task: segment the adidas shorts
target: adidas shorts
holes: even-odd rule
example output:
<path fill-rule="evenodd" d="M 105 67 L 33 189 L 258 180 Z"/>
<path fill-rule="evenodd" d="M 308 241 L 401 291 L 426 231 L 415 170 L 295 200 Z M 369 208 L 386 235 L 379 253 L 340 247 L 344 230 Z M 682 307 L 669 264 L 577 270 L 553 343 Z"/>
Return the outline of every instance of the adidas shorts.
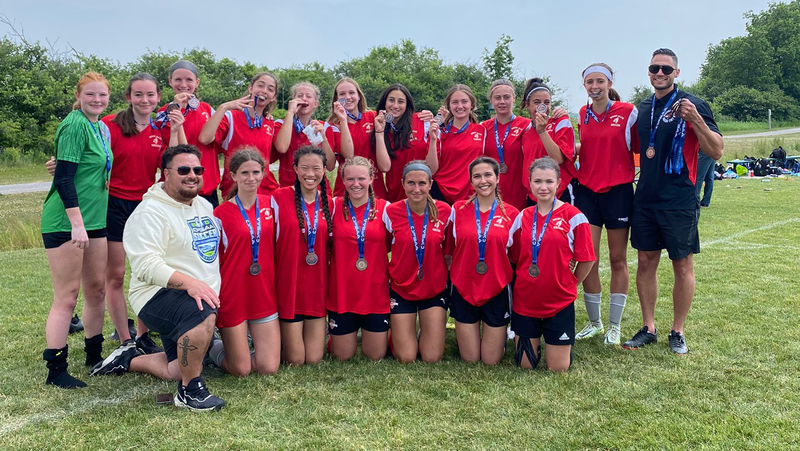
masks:
<path fill-rule="evenodd" d="M 575 333 L 575 311 L 574 302 L 561 310 L 553 316 L 548 318 L 537 318 L 525 316 L 514 312 L 512 313 L 511 328 L 517 336 L 535 339 L 544 336 L 545 343 L 551 345 L 573 345 Z"/>
<path fill-rule="evenodd" d="M 473 324 L 481 321 L 491 327 L 503 327 L 507 326 L 510 320 L 510 285 L 503 289 L 486 303 L 479 307 L 474 306 L 465 300 L 454 286 L 452 290 L 450 310 L 450 316 L 456 321 L 467 324 Z"/>

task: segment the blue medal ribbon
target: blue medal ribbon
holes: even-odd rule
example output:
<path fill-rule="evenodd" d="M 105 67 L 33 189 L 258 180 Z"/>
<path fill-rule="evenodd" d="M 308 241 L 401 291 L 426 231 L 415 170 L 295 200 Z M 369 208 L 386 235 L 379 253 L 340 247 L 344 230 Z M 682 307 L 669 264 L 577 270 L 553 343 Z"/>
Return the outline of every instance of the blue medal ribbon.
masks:
<path fill-rule="evenodd" d="M 418 244 L 417 237 L 411 210 L 406 199 L 406 204 L 407 216 L 417 261 L 419 270 L 421 270 L 423 265 L 425 250 L 425 244 L 427 235 L 428 223 L 428 205 L 425 206 L 421 239 Z"/>
<path fill-rule="evenodd" d="M 258 198 L 257 196 L 255 202 L 256 226 L 256 230 L 254 231 L 246 211 L 237 193 L 235 200 L 239 210 L 248 228 L 250 235 L 252 263 L 257 263 L 258 259 L 261 228 L 261 219 Z"/>
<path fill-rule="evenodd" d="M 483 228 L 481 225 L 480 218 L 480 212 L 478 198 L 474 200 L 476 227 L 478 234 L 478 241 L 479 261 L 483 262 L 485 258 L 485 252 L 488 233 L 495 211 L 498 205 L 497 199 L 494 200 L 487 219 L 486 224 Z"/>
<path fill-rule="evenodd" d="M 608 101 L 606 110 L 603 114 L 602 121 L 597 117 L 593 111 L 591 102 L 587 103 L 586 116 L 585 114 L 584 124 L 588 124 L 590 116 L 595 122 L 599 123 L 603 123 L 607 116 L 613 101 L 609 100 Z"/>
<path fill-rule="evenodd" d="M 556 204 L 556 199 L 554 199 L 552 208 L 547 215 L 541 231 L 537 240 L 536 233 L 538 222 L 538 204 L 534 209 L 533 215 L 534 215 L 532 227 L 531 238 L 532 265 L 537 265 L 538 261 L 538 256 L 545 231 L 549 223 Z"/>
<path fill-rule="evenodd" d="M 686 125 L 684 120 L 681 117 L 678 122 L 677 127 L 672 143 L 670 151 L 665 163 L 665 173 L 670 174 L 679 174 L 683 167 L 683 157 L 682 152 L 685 139 Z M 653 123 L 656 98 L 654 93 L 652 98 L 649 147 L 655 149 L 655 138 L 659 124 L 662 122 L 668 111 L 670 111 L 673 103 L 676 99 L 678 92 L 677 86 L 664 107 L 656 123 Z"/>
<path fill-rule="evenodd" d="M 293 117 L 293 122 L 296 133 L 301 133 L 306 126 L 302 124 L 302 123 L 297 117 Z M 309 121 L 309 125 L 310 123 L 312 121 Z"/>
<path fill-rule="evenodd" d="M 167 113 L 167 109 L 165 109 L 157 113 L 156 112 L 155 122 L 151 118 L 150 124 L 151 128 L 155 130 L 159 130 L 163 128 L 167 124 L 170 122 L 169 117 Z M 185 118 L 193 109 L 188 104 L 182 114 Z M 156 122 L 161 122 L 157 127 Z M 172 102 L 166 105 L 170 105 Z"/>
<path fill-rule="evenodd" d="M 108 148 L 109 147 L 106 143 L 105 138 L 98 131 L 94 123 L 87 118 L 88 123 L 89 122 L 94 134 L 94 135 L 101 145 L 105 154 L 106 163 L 105 174 L 105 178 L 108 182 L 110 178 L 111 162 L 110 154 Z M 85 113 L 81 112 L 86 118 Z"/>
<path fill-rule="evenodd" d="M 250 129 L 261 128 L 263 123 L 264 118 L 262 114 L 260 117 L 256 111 L 257 104 L 258 100 L 258 96 L 254 96 L 254 102 L 253 111 L 254 116 L 252 120 L 248 108 L 244 108 L 244 112 L 248 125 Z"/>
<path fill-rule="evenodd" d="M 351 113 L 346 109 L 345 108 L 345 112 L 348 117 L 354 121 L 358 122 L 359 121 L 360 121 L 362 117 L 362 114 L 359 110 L 359 113 L 357 117 Z"/>
<path fill-rule="evenodd" d="M 495 117 L 494 124 L 494 130 L 496 146 L 498 153 L 499 159 L 501 164 L 504 164 L 504 145 L 510 130 L 512 121 L 516 118 L 513 113 L 507 127 L 502 141 L 501 142 L 499 138 L 498 127 L 498 121 Z"/>
<path fill-rule="evenodd" d="M 365 233 L 369 215 L 371 204 L 372 203 L 368 200 L 365 210 L 362 225 L 359 226 L 355 215 L 355 211 L 351 201 L 348 198 L 348 207 L 352 222 L 355 230 L 357 243 L 358 247 L 359 259 L 364 259 L 365 241 Z"/>
<path fill-rule="evenodd" d="M 461 133 L 466 130 L 470 123 L 468 120 L 459 130 L 454 133 L 458 134 Z M 453 125 L 453 121 L 451 119 L 451 121 L 446 127 L 444 131 L 445 134 L 449 134 L 451 129 Z"/>
<path fill-rule="evenodd" d="M 315 205 L 313 228 L 310 225 L 310 220 L 308 211 L 305 200 L 302 199 L 301 203 L 306 226 L 306 237 L 309 255 L 315 252 L 314 251 L 315 241 L 318 227 L 319 211 L 319 192 L 316 192 Z"/>

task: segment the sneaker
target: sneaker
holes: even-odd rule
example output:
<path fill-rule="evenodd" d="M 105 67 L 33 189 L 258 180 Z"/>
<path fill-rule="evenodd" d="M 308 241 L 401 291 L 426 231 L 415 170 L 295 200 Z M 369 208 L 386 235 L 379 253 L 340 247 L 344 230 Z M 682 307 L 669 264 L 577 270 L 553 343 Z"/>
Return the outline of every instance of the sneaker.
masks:
<path fill-rule="evenodd" d="M 579 340 L 591 338 L 592 337 L 604 333 L 604 328 L 601 322 L 595 323 L 589 322 L 575 337 L 575 339 Z"/>
<path fill-rule="evenodd" d="M 649 344 L 653 343 L 657 343 L 657 330 L 653 333 L 649 333 L 647 326 L 643 326 L 631 339 L 622 344 L 623 348 L 628 349 L 638 349 L 643 346 Z"/>
<path fill-rule="evenodd" d="M 129 318 L 128 321 L 128 326 L 130 337 L 133 339 L 135 339 L 137 335 L 137 329 L 134 320 Z M 117 330 L 115 329 L 114 333 L 109 337 L 110 339 L 119 341 L 119 335 Z"/>
<path fill-rule="evenodd" d="M 621 331 L 619 326 L 611 325 L 608 331 L 606 332 L 604 342 L 607 345 L 619 345 L 620 343 Z"/>
<path fill-rule="evenodd" d="M 102 361 L 92 367 L 89 371 L 89 376 L 114 374 L 121 375 L 129 371 L 131 360 L 135 357 L 141 355 L 136 347 L 134 340 L 127 340 Z"/>
<path fill-rule="evenodd" d="M 141 353 L 146 355 L 158 353 L 163 352 L 163 349 L 156 344 L 151 337 L 149 332 L 144 332 L 141 336 L 136 338 L 135 342 L 136 346 Z"/>
<path fill-rule="evenodd" d="M 190 381 L 188 385 L 184 387 L 179 381 L 177 392 L 174 401 L 175 406 L 179 407 L 186 408 L 192 411 L 204 411 L 219 410 L 226 405 L 224 400 L 211 394 L 206 387 L 201 377 L 196 377 Z"/>
<path fill-rule="evenodd" d="M 684 355 L 688 353 L 688 348 L 686 344 L 684 335 L 682 333 L 671 330 L 668 338 L 670 347 L 673 352 L 680 355 Z"/>
<path fill-rule="evenodd" d="M 71 334 L 84 330 L 84 327 L 82 322 L 78 315 L 74 315 L 70 322 L 69 330 L 69 334 Z"/>

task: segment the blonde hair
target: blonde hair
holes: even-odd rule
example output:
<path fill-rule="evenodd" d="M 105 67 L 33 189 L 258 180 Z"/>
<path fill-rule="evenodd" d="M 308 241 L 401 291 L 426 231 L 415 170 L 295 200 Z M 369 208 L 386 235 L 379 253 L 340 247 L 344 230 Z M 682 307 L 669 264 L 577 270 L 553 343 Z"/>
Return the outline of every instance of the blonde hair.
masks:
<path fill-rule="evenodd" d="M 346 159 L 340 167 L 340 176 L 344 179 L 344 174 L 347 167 L 354 166 L 359 166 L 367 168 L 369 173 L 370 183 L 368 189 L 368 193 L 370 205 L 370 210 L 368 220 L 373 220 L 376 215 L 376 202 L 372 182 L 374 175 L 374 168 L 370 160 L 364 157 L 358 156 L 354 156 L 354 157 Z M 349 211 L 348 207 L 341 210 L 346 221 L 350 221 Z M 349 192 L 345 189 L 343 205 L 346 207 L 349 201 Z"/>
<path fill-rule="evenodd" d="M 472 90 L 467 85 L 461 84 L 457 84 L 450 88 L 444 100 L 445 107 L 448 109 L 448 112 L 444 120 L 445 124 L 453 120 L 453 116 L 449 109 L 449 102 L 453 94 L 457 92 L 464 92 L 468 97 L 472 105 L 469 116 L 469 122 L 477 123 L 478 119 L 475 111 L 477 108 L 477 100 Z"/>
<path fill-rule="evenodd" d="M 319 102 L 321 94 L 320 90 L 317 86 L 312 83 L 306 81 L 302 81 L 294 84 L 290 89 L 290 93 L 292 98 L 296 98 L 295 97 L 297 93 L 297 89 L 301 87 L 307 87 L 313 90 L 315 94 L 315 99 Z"/>
<path fill-rule="evenodd" d="M 85 86 L 90 83 L 95 82 L 103 83 L 109 91 L 110 95 L 110 86 L 106 78 L 102 74 L 95 72 L 91 71 L 84 74 L 79 80 L 76 86 L 76 90 L 75 92 L 76 96 L 79 96 Z M 80 109 L 80 101 L 76 99 L 73 105 L 73 110 Z"/>

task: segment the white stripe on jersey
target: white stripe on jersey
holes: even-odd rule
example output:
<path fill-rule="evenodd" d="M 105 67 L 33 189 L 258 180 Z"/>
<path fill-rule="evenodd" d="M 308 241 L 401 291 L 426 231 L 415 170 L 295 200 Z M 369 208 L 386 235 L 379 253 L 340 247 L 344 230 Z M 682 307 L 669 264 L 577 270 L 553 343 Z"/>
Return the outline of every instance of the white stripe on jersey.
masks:
<path fill-rule="evenodd" d="M 221 146 L 223 149 L 228 150 L 230 142 L 232 138 L 234 130 L 234 123 L 231 111 L 226 111 L 225 116 L 228 121 L 229 125 L 228 131 L 227 135 L 223 141 L 222 140 Z"/>
<path fill-rule="evenodd" d="M 274 198 L 275 197 L 270 197 L 271 207 L 274 213 L 275 235 L 275 239 L 277 242 L 280 232 L 279 209 L 278 205 Z"/>
<path fill-rule="evenodd" d="M 574 229 L 579 225 L 584 223 L 588 223 L 586 216 L 582 213 L 578 213 L 570 219 L 570 230 L 567 235 L 569 242 L 570 249 L 574 254 Z"/>
<path fill-rule="evenodd" d="M 626 125 L 625 132 L 625 137 L 627 146 L 629 151 L 631 150 L 631 131 L 638 117 L 638 109 L 634 106 L 628 118 L 628 121 Z"/>
<path fill-rule="evenodd" d="M 563 119 L 558 122 L 554 130 L 554 133 L 556 133 L 560 130 L 564 128 L 569 127 L 571 128 L 572 126 L 571 122 L 568 117 L 565 116 Z"/>

